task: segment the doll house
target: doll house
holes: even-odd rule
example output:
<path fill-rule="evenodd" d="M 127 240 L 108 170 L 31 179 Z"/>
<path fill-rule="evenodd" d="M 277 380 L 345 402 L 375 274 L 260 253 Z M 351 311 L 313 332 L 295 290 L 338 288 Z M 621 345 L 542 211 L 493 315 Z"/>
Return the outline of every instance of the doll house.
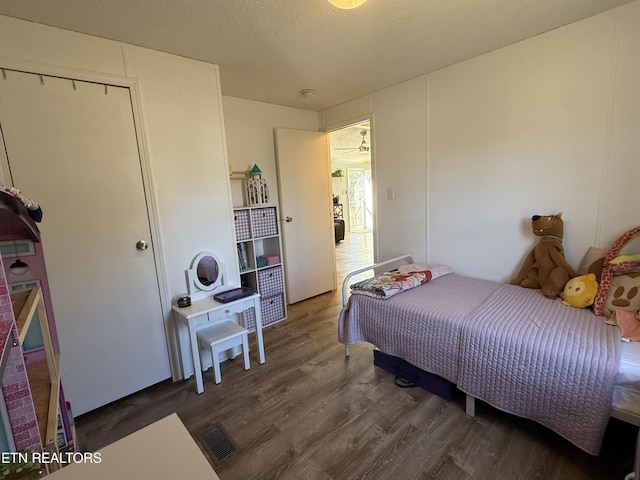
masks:
<path fill-rule="evenodd" d="M 49 452 L 58 452 L 63 449 L 73 449 L 74 436 L 70 408 L 65 400 L 60 378 L 60 353 L 39 228 L 21 199 L 5 191 L 0 191 L 0 351 L 2 355 L 0 369 L 2 394 L 0 398 L 0 452 L 20 452 L 32 450 L 45 450 Z"/>

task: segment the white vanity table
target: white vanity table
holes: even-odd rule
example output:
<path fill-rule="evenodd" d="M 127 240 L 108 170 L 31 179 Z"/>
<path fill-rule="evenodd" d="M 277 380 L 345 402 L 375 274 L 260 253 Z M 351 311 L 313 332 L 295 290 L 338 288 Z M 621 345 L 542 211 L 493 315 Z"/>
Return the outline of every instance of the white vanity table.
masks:
<path fill-rule="evenodd" d="M 178 327 L 187 328 L 190 345 L 190 350 L 196 379 L 197 393 L 204 392 L 202 370 L 196 333 L 198 326 L 210 322 L 220 321 L 227 318 L 231 315 L 242 313 L 253 307 L 255 311 L 255 329 L 259 354 L 259 363 L 263 364 L 265 360 L 262 327 L 262 319 L 260 305 L 260 295 L 256 294 L 226 303 L 221 303 L 215 300 L 212 296 L 193 302 L 190 306 L 184 307 L 172 306 Z M 178 328 L 178 339 L 184 374 L 184 370 L 186 350 L 180 341 L 180 332 Z"/>
<path fill-rule="evenodd" d="M 195 257 L 190 268 L 187 272 L 189 293 L 192 303 L 188 306 L 181 307 L 177 305 L 172 306 L 176 323 L 176 339 L 180 350 L 183 378 L 191 377 L 184 366 L 188 364 L 187 352 L 191 353 L 198 395 L 204 391 L 199 349 L 196 332 L 199 326 L 212 322 L 217 322 L 227 319 L 233 315 L 242 314 L 253 307 L 255 314 L 255 329 L 259 354 L 259 363 L 263 364 L 265 360 L 262 327 L 263 327 L 260 297 L 258 293 L 225 303 L 218 302 L 213 297 L 214 293 L 221 292 L 232 288 L 224 285 L 224 264 L 211 252 L 202 252 Z M 189 341 L 188 349 L 184 344 L 181 333 L 186 330 Z"/>

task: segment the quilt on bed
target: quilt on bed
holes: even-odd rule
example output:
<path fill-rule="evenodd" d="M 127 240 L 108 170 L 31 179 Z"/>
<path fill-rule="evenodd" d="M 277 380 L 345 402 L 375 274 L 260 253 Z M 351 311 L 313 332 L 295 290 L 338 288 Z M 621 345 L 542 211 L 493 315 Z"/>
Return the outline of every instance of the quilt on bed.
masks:
<path fill-rule="evenodd" d="M 610 415 L 614 384 L 620 360 L 620 339 L 619 330 L 603 324 L 590 310 L 573 308 L 562 305 L 559 299 L 548 299 L 537 291 L 504 284 L 465 322 L 461 340 L 459 377 L 457 383 L 460 389 L 504 411 L 531 419 L 548 427 L 589 453 L 597 456 Z"/>
<path fill-rule="evenodd" d="M 374 299 L 364 295 L 352 295 L 340 315 L 338 338 L 341 343 L 350 344 L 366 341 L 375 345 L 385 353 L 399 357 L 426 371 L 433 373 L 453 382 L 457 381 L 461 329 L 465 318 L 492 294 L 501 284 L 490 281 L 481 281 L 453 274 L 449 274 L 423 285 L 416 287 L 384 300 Z M 431 321 L 425 322 L 425 317 Z"/>
<path fill-rule="evenodd" d="M 620 356 L 620 339 L 618 330 L 602 324 L 590 311 L 563 306 L 559 300 L 546 299 L 539 291 L 451 274 L 386 300 L 379 300 L 353 294 L 341 315 L 339 323 L 339 340 L 346 344 L 368 341 L 386 353 L 400 357 L 424 370 L 441 376 L 457 384 L 461 390 L 500 409 L 538 422 L 550 428 L 589 453 L 597 455 L 611 410 L 613 387 Z"/>

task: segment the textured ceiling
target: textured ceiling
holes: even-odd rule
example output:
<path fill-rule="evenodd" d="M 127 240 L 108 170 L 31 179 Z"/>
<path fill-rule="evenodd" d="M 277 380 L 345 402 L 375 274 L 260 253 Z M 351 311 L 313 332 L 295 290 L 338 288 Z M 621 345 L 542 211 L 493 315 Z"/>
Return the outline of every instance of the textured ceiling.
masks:
<path fill-rule="evenodd" d="M 631 0 L 368 0 L 360 9 L 340 11 L 325 0 L 0 0 L 0 14 L 137 45 L 220 65 L 222 89 L 225 95 L 314 110 L 321 110 L 581 19 L 626 3 Z M 310 88 L 318 91 L 313 98 L 303 98 L 299 91 Z"/>
<path fill-rule="evenodd" d="M 371 135 L 369 122 L 365 122 L 358 124 L 349 126 L 329 133 L 330 150 L 331 162 L 354 163 L 370 162 L 371 156 L 369 151 L 360 151 L 364 133 L 365 146 L 371 147 Z"/>

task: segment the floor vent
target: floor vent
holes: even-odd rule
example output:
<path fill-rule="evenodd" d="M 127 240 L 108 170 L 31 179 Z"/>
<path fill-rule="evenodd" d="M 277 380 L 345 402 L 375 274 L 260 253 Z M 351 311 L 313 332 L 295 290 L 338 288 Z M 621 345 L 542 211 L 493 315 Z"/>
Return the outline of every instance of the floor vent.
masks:
<path fill-rule="evenodd" d="M 213 460 L 215 464 L 218 464 L 230 456 L 237 451 L 237 449 L 233 442 L 223 429 L 219 424 L 212 424 L 202 430 L 199 434 L 201 440 L 208 450 L 210 456 Z"/>

